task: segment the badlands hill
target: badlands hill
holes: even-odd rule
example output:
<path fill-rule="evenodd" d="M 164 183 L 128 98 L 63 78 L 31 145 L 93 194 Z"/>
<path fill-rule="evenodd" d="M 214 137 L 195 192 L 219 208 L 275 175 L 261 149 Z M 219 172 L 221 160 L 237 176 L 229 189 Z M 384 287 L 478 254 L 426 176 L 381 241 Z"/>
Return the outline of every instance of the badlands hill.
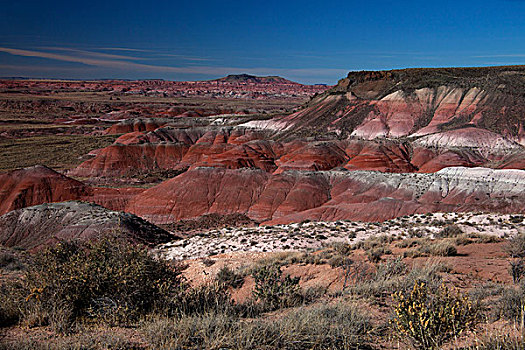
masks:
<path fill-rule="evenodd" d="M 87 186 L 80 182 L 65 176 L 55 171 L 44 166 L 36 166 L 18 170 L 0 175 L 0 215 L 13 210 L 44 203 L 59 202 L 78 199 L 89 194 L 89 190 Z"/>
<path fill-rule="evenodd" d="M 273 114 L 226 114 L 208 115 L 192 112 L 171 115 L 159 112 L 153 119 L 136 112 L 126 118 L 121 114 L 104 133 L 116 137 L 114 144 L 88 153 L 83 162 L 63 175 L 36 169 L 7 173 L 1 193 L 1 213 L 51 201 L 82 200 L 93 202 L 112 210 L 124 210 L 156 223 L 172 225 L 176 220 L 197 218 L 203 215 L 238 215 L 267 224 L 298 222 L 305 220 L 344 220 L 380 221 L 417 213 L 435 212 L 478 211 L 506 213 L 523 213 L 525 200 L 525 66 L 508 67 L 435 69 L 414 69 L 374 72 L 351 72 L 333 88 L 314 97 L 297 112 Z M 229 76 L 235 81 L 249 78 Z M 32 179 L 20 180 L 21 173 Z"/>
<path fill-rule="evenodd" d="M 469 68 L 413 69 L 382 71 L 351 72 L 333 88 L 315 97 L 299 112 L 257 125 L 278 131 L 283 137 L 300 134 L 306 136 L 325 135 L 329 133 L 338 138 L 352 136 L 368 139 L 383 138 L 413 138 L 471 128 L 487 130 L 517 143 L 525 144 L 525 127 L 523 110 L 525 109 L 525 66 L 508 66 L 504 67 Z M 461 139 L 478 137 L 475 135 L 469 137 L 462 135 Z"/>
<path fill-rule="evenodd" d="M 134 215 L 121 212 L 111 211 L 95 204 L 71 201 L 61 203 L 43 204 L 12 211 L 0 217 L 0 245 L 28 249 L 36 249 L 66 240 L 88 240 L 95 239 L 107 234 L 118 234 L 132 241 L 148 245 L 153 245 L 168 242 L 176 238 L 165 231 Z"/>
<path fill-rule="evenodd" d="M 211 168 L 196 168 L 138 194 L 128 203 L 126 210 L 145 218 L 153 223 L 162 224 L 212 213 L 225 214 L 239 213 L 266 224 L 280 224 L 310 220 L 328 221 L 347 220 L 377 222 L 417 213 L 482 211 L 504 213 L 525 213 L 525 170 L 494 170 L 482 168 L 466 168 L 458 167 L 444 169 L 434 174 L 391 174 L 372 171 L 289 171 L 272 175 L 260 169 L 242 169 L 234 170 Z"/>

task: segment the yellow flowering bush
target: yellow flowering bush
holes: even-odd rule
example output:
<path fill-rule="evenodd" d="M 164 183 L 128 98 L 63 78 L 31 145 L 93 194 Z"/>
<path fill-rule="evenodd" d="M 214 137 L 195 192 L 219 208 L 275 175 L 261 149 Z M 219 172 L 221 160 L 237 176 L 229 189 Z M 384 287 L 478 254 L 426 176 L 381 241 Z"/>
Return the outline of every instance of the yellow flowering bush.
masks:
<path fill-rule="evenodd" d="M 465 332 L 474 328 L 479 321 L 479 307 L 471 302 L 468 297 L 464 296 L 457 292 L 453 292 L 442 284 L 436 291 L 432 291 L 424 282 L 416 282 L 411 290 L 404 292 L 400 291 L 393 294 L 395 316 L 391 322 L 394 329 L 399 335 L 412 341 L 413 345 L 419 349 L 438 349 L 441 345 Z"/>

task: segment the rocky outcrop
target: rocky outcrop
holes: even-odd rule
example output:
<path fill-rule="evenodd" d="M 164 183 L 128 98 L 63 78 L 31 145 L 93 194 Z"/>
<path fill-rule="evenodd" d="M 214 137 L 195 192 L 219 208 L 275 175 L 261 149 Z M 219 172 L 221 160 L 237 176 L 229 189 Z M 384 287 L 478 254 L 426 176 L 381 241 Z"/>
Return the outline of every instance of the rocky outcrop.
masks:
<path fill-rule="evenodd" d="M 525 170 L 495 170 L 483 168 L 469 168 L 457 167 L 444 169 L 432 174 L 391 174 L 372 171 L 287 171 L 272 175 L 259 169 L 232 170 L 217 168 L 196 168 L 143 192 L 132 199 L 125 209 L 155 223 L 168 223 L 176 220 L 190 218 L 212 213 L 223 214 L 242 213 L 259 222 L 272 223 L 298 222 L 307 219 L 330 221 L 344 219 L 370 221 L 381 221 L 409 214 L 443 211 L 483 211 L 509 213 L 525 211 Z"/>
<path fill-rule="evenodd" d="M 36 166 L 18 170 L 0 175 L 0 215 L 9 211 L 38 204 L 71 200 L 75 200 L 90 195 L 91 191 L 89 187 L 80 182 L 65 176 L 51 169 L 44 166 Z"/>
<path fill-rule="evenodd" d="M 121 212 L 111 211 L 94 204 L 68 201 L 60 203 L 44 204 L 12 211 L 0 217 L 0 245 L 11 247 L 16 247 L 33 250 L 54 244 L 60 241 L 75 240 L 88 240 L 98 238 L 105 234 L 116 234 L 121 235 L 132 241 L 149 245 L 153 245 L 168 242 L 176 238 L 162 229 L 134 215 Z"/>

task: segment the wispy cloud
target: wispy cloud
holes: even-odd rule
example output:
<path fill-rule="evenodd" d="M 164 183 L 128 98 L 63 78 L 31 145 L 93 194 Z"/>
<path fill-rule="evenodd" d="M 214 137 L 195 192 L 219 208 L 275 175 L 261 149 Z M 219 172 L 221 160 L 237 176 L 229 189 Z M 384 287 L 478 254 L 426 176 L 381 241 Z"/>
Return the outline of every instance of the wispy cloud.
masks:
<path fill-rule="evenodd" d="M 108 68 L 149 71 L 164 72 L 168 71 L 178 73 L 185 73 L 188 68 L 182 67 L 158 66 L 126 61 L 127 60 L 105 59 L 100 55 L 88 55 L 80 56 L 55 53 L 51 52 L 17 49 L 4 47 L 0 47 L 0 52 L 3 52 L 18 56 L 33 57 L 43 58 L 60 61 L 78 63 L 91 66 L 104 67 Z M 119 55 L 109 55 L 112 59 Z M 125 56 L 128 60 L 130 57 Z M 82 50 L 76 50 L 77 52 Z"/>
<path fill-rule="evenodd" d="M 39 47 L 39 49 L 50 51 L 58 51 L 69 52 L 76 55 L 100 58 L 130 60 L 150 60 L 174 58 L 187 61 L 213 61 L 213 59 L 204 57 L 196 57 L 179 54 L 167 53 L 150 50 L 131 49 L 121 48 L 118 49 L 114 48 L 98 48 L 93 50 L 117 51 L 141 53 L 147 53 L 146 57 L 138 57 L 119 54 L 114 54 L 95 51 L 81 50 L 81 49 L 66 47 Z"/>
<path fill-rule="evenodd" d="M 69 48 L 59 48 L 53 47 L 34 49 L 21 49 L 5 47 L 0 47 L 0 52 L 23 57 L 36 57 L 58 62 L 67 62 L 78 63 L 80 66 L 71 66 L 40 64 L 29 64 L 17 63 L 13 65 L 0 65 L 0 73 L 5 76 L 23 76 L 36 77 L 88 79 L 95 78 L 165 78 L 182 80 L 195 79 L 209 79 L 227 75 L 244 73 L 262 76 L 267 75 L 276 75 L 305 83 L 334 82 L 349 72 L 347 68 L 313 68 L 309 67 L 301 68 L 241 67 L 190 64 L 175 66 L 148 64 L 136 61 L 141 58 L 123 55 L 109 54 Z M 151 63 L 151 54 L 146 59 Z"/>
<path fill-rule="evenodd" d="M 474 58 L 524 58 L 525 56 L 525 54 L 499 54 L 497 55 L 485 55 L 471 56 Z"/>
<path fill-rule="evenodd" d="M 130 48 L 114 47 L 102 47 L 98 48 L 95 48 L 99 50 L 118 51 L 122 51 L 139 52 L 152 52 L 154 51 L 143 49 Z"/>
<path fill-rule="evenodd" d="M 82 56 L 111 59 L 132 60 L 142 60 L 145 58 L 131 56 L 111 54 L 104 53 L 91 51 L 82 50 L 73 48 L 61 47 L 40 47 L 40 49 L 51 51 L 57 51 L 68 52 Z"/>
<path fill-rule="evenodd" d="M 36 57 L 60 61 L 78 63 L 91 66 L 145 72 L 214 75 L 220 75 L 242 73 L 261 75 L 269 74 L 294 76 L 298 77 L 309 76 L 319 77 L 336 74 L 341 75 L 346 73 L 347 69 L 331 69 L 307 68 L 295 69 L 279 68 L 257 67 L 228 67 L 206 66 L 188 66 L 180 67 L 153 65 L 127 61 L 134 59 L 134 57 L 122 56 L 126 59 L 115 59 L 122 58 L 118 55 L 95 54 L 91 52 L 83 56 L 71 55 L 50 52 L 0 47 L 0 52 L 4 52 L 12 55 L 28 57 Z M 68 51 L 78 53 L 86 53 L 86 51 L 64 48 L 61 51 Z"/>
<path fill-rule="evenodd" d="M 153 55 L 157 57 L 168 58 L 176 58 L 188 61 L 214 61 L 214 60 L 210 58 L 198 57 L 194 57 L 183 55 L 178 54 L 162 53 L 154 53 Z"/>
<path fill-rule="evenodd" d="M 0 64 L 0 72 L 22 72 L 28 74 L 32 74 L 36 76 L 43 73 L 52 73 L 56 74 L 63 73 L 73 74 L 78 73 L 78 68 L 74 67 L 58 67 L 54 66 L 32 65 Z M 92 67 L 88 69 L 93 69 Z M 18 73 L 14 75 L 19 75 Z"/>

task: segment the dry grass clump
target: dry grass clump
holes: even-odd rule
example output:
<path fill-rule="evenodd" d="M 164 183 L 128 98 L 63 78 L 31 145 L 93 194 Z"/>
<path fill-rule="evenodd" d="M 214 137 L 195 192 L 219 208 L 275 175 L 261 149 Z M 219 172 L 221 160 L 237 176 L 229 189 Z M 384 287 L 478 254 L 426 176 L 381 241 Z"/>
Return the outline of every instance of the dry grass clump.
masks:
<path fill-rule="evenodd" d="M 496 302 L 497 308 L 496 306 L 497 317 L 501 317 L 507 320 L 515 322 L 521 322 L 525 317 L 525 292 L 522 286 L 518 286 L 513 288 L 505 288 L 499 299 Z"/>
<path fill-rule="evenodd" d="M 369 318 L 353 304 L 322 305 L 294 310 L 284 316 L 270 319 L 258 319 L 251 321 L 247 321 L 223 314 L 212 314 L 174 319 L 160 319 L 144 326 L 144 333 L 149 343 L 156 349 L 218 349 L 222 348 L 238 350 L 245 349 L 328 349 L 332 350 L 343 349 L 367 349 L 372 348 L 366 344 L 369 340 L 368 333 L 372 327 Z"/>
<path fill-rule="evenodd" d="M 328 264 L 335 267 L 341 266 L 337 263 L 348 257 L 347 256 L 356 248 L 348 243 L 336 242 L 327 245 L 314 251 L 304 252 L 283 252 L 275 253 L 268 257 L 258 260 L 247 267 L 244 268 L 245 274 L 250 274 L 254 271 L 264 266 L 272 265 L 287 266 L 293 264 L 308 264 L 317 265 Z"/>
<path fill-rule="evenodd" d="M 453 241 L 457 245 L 462 246 L 475 243 L 480 244 L 497 243 L 503 241 L 503 239 L 497 236 L 493 235 L 485 234 L 473 233 L 465 234 L 466 233 L 454 237 Z"/>
<path fill-rule="evenodd" d="M 414 258 L 418 257 L 439 256 L 444 257 L 449 256 L 453 256 L 457 255 L 457 249 L 453 241 L 447 239 L 433 242 L 425 245 L 421 245 L 416 248 L 410 249 L 404 252 L 404 256 Z"/>
<path fill-rule="evenodd" d="M 262 267 L 271 265 L 286 266 L 293 264 L 302 262 L 306 255 L 306 253 L 292 252 L 277 252 L 279 253 L 274 253 L 267 257 L 261 258 L 250 264 L 246 266 L 242 269 L 245 274 L 248 275 L 254 271 Z"/>
<path fill-rule="evenodd" d="M 410 288 L 417 282 L 424 282 L 430 288 L 436 288 L 441 284 L 442 278 L 439 273 L 447 270 L 443 264 L 432 262 L 419 266 L 408 267 L 401 258 L 395 258 L 379 264 L 374 272 L 367 278 L 358 280 L 354 285 L 348 289 L 351 293 L 371 298 L 375 298 L 386 297 L 394 292 L 406 290 Z"/>
<path fill-rule="evenodd" d="M 383 245 L 384 246 L 380 246 L 372 248 L 371 249 L 366 251 L 366 254 L 369 261 L 375 264 L 379 263 L 382 259 L 383 255 L 387 254 L 391 254 L 391 250 L 387 247 Z"/>
<path fill-rule="evenodd" d="M 444 240 L 430 245 L 428 248 L 429 255 L 434 256 L 453 256 L 457 255 L 457 250 L 455 246 L 452 242 Z"/>
<path fill-rule="evenodd" d="M 380 235 L 378 236 L 372 236 L 367 238 L 367 239 L 360 241 L 356 243 L 352 246 L 354 249 L 362 249 L 366 251 L 382 246 L 384 246 L 393 242 L 400 239 L 391 235 Z"/>
<path fill-rule="evenodd" d="M 170 316 L 195 315 L 210 313 L 230 313 L 235 314 L 237 311 L 230 294 L 226 285 L 216 281 L 211 283 L 205 284 L 192 288 L 186 288 L 185 291 L 179 294 L 164 304 L 162 309 L 155 313 L 162 314 Z"/>
<path fill-rule="evenodd" d="M 463 230 L 457 225 L 453 224 L 446 226 L 437 233 L 435 235 L 436 238 L 447 238 L 456 237 L 462 234 Z"/>
<path fill-rule="evenodd" d="M 525 339 L 523 335 L 513 335 L 505 334 L 501 335 L 497 334 L 487 334 L 479 339 L 475 339 L 475 344 L 465 349 L 466 350 L 521 350 L 525 349 Z"/>
<path fill-rule="evenodd" d="M 505 287 L 502 283 L 486 282 L 482 284 L 477 286 L 469 290 L 469 295 L 471 299 L 476 300 L 480 302 L 485 300 L 485 299 L 494 297 L 502 295 L 505 289 Z"/>
<path fill-rule="evenodd" d="M 396 243 L 395 246 L 399 248 L 411 248 L 428 244 L 430 240 L 427 238 L 406 238 Z"/>
<path fill-rule="evenodd" d="M 106 350 L 110 349 L 115 350 L 140 350 L 145 349 L 143 345 L 128 339 L 124 336 L 118 335 L 113 332 L 109 331 L 102 334 L 93 331 L 89 329 L 85 329 L 80 333 L 64 337 L 59 337 L 52 339 L 42 340 L 44 339 L 34 338 L 19 339 L 15 341 L 9 341 L 0 343 L 0 350 Z"/>

